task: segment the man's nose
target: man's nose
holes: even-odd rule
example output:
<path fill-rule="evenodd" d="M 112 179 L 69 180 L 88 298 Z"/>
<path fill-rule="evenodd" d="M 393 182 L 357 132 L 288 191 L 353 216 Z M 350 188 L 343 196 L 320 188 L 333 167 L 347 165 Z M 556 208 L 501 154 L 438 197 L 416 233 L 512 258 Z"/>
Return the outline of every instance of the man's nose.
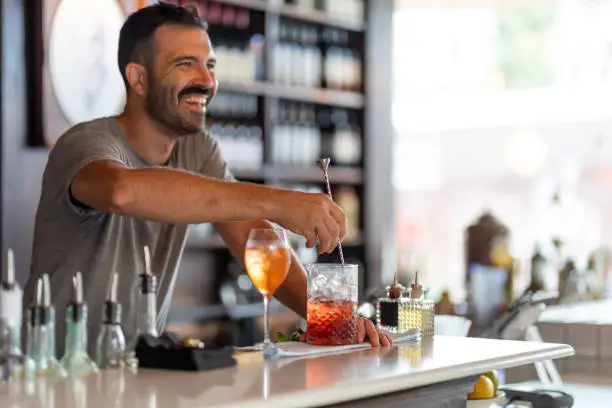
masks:
<path fill-rule="evenodd" d="M 214 76 L 211 70 L 206 66 L 202 66 L 198 71 L 199 77 L 198 79 L 202 82 L 201 83 L 207 86 L 211 86 L 214 85 Z"/>

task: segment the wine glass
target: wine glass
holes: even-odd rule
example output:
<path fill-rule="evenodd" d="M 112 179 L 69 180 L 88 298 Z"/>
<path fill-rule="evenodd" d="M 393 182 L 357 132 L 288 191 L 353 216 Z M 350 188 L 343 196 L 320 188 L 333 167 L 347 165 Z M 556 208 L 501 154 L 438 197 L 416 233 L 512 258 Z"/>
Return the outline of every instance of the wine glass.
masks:
<path fill-rule="evenodd" d="M 263 344 L 264 356 L 272 356 L 277 354 L 278 350 L 270 340 L 269 331 L 270 327 L 269 304 L 272 297 L 276 291 L 286 279 L 291 261 L 291 251 L 285 230 L 277 228 L 251 229 L 245 251 L 245 263 L 248 274 L 253 283 L 263 296 L 264 306 L 264 340 Z"/>

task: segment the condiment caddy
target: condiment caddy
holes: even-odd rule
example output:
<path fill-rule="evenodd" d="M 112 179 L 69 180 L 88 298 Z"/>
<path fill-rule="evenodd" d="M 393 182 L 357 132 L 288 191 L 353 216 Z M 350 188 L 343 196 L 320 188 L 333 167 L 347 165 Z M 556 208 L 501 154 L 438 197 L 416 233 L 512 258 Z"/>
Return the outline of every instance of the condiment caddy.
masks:
<path fill-rule="evenodd" d="M 402 333 L 410 329 L 417 328 L 421 330 L 421 335 L 424 339 L 433 337 L 434 331 L 435 301 L 425 299 L 422 286 L 418 283 L 418 273 L 409 291 L 403 286 L 398 281 L 396 272 L 393 285 L 387 288 L 386 292 L 386 296 L 379 298 L 377 304 L 376 321 L 378 326 L 382 329 L 394 333 Z"/>

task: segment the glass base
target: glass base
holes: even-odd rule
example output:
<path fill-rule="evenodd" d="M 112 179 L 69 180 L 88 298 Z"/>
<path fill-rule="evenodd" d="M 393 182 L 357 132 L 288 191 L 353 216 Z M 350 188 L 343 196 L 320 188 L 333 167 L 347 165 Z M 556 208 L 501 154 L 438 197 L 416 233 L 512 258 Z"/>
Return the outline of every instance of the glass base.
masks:
<path fill-rule="evenodd" d="M 276 346 L 272 345 L 268 346 L 264 346 L 263 349 L 264 358 L 271 358 L 279 356 L 280 352 L 280 351 Z"/>

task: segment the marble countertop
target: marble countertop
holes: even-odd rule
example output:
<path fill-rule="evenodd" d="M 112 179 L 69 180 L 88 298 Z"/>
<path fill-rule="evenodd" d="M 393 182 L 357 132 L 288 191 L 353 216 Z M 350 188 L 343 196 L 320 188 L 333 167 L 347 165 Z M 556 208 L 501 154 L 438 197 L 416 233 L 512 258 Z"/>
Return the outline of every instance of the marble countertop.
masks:
<path fill-rule="evenodd" d="M 572 356 L 573 350 L 569 345 L 436 336 L 433 340 L 422 344 L 402 344 L 389 349 L 368 349 L 315 357 L 274 360 L 239 365 L 231 368 L 197 373 L 142 369 L 135 373 L 125 370 L 107 370 L 81 378 L 58 380 L 40 380 L 27 389 L 11 384 L 0 384 L 0 407 L 5 408 L 100 408 L 105 407 L 188 408 L 203 407 L 248 408 L 269 407 L 311 407 L 349 401 L 441 382 L 482 373 L 489 370 L 524 365 L 537 361 Z"/>

